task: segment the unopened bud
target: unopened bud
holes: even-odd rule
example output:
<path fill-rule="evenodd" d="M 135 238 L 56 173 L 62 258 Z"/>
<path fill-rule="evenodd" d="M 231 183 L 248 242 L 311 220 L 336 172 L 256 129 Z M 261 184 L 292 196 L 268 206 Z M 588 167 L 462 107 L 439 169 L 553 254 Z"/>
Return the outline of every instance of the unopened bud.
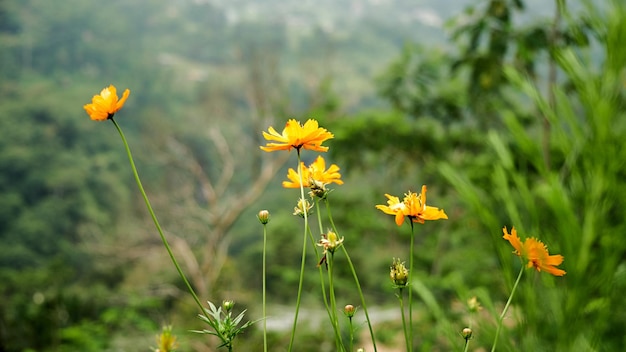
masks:
<path fill-rule="evenodd" d="M 475 313 L 482 309 L 482 308 L 476 297 L 477 296 L 474 296 L 467 301 L 469 311 L 473 313 Z"/>
<path fill-rule="evenodd" d="M 463 338 L 467 341 L 467 340 L 471 339 L 472 335 L 472 330 L 469 328 L 464 328 L 461 334 Z"/>
<path fill-rule="evenodd" d="M 405 266 L 403 261 L 402 263 L 399 259 L 394 258 L 392 264 L 390 268 L 390 278 L 394 284 L 398 288 L 402 288 L 407 286 L 408 280 L 408 271 Z"/>
<path fill-rule="evenodd" d="M 344 315 L 345 313 L 346 317 L 351 318 L 353 317 L 356 311 L 356 308 L 352 305 L 349 304 L 344 307 Z"/>
<path fill-rule="evenodd" d="M 234 301 L 230 300 L 225 300 L 224 302 L 223 300 L 222 306 L 226 312 L 230 312 L 234 306 Z"/>
<path fill-rule="evenodd" d="M 308 200 L 304 199 L 300 199 L 298 202 L 296 207 L 294 207 L 294 211 L 293 215 L 297 215 L 303 217 L 306 215 L 311 215 L 311 210 L 313 206 Z"/>
<path fill-rule="evenodd" d="M 260 222 L 265 225 L 266 224 L 268 223 L 270 218 L 270 214 L 268 210 L 260 210 L 257 216 Z"/>

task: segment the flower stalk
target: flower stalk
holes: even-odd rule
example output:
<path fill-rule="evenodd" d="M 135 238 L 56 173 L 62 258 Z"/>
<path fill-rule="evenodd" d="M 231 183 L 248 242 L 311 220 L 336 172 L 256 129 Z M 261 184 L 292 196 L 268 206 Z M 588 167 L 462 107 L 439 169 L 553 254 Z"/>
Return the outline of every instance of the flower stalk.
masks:
<path fill-rule="evenodd" d="M 262 305 L 263 327 L 263 351 L 267 352 L 267 324 L 266 301 L 266 260 L 267 238 L 267 226 L 266 226 L 269 221 L 269 212 L 266 210 L 261 210 L 258 215 L 259 220 L 263 226 L 263 236 L 262 271 Z"/>
<path fill-rule="evenodd" d="M 412 287 L 413 283 L 414 261 L 413 256 L 414 258 L 414 226 L 412 221 L 410 221 L 411 229 L 410 247 L 409 266 L 408 296 L 409 324 L 408 330 L 409 334 L 408 338 L 409 344 L 407 347 L 408 352 L 412 351 L 413 337 L 413 315 L 412 302 L 413 304 L 412 295 L 413 290 Z"/>
<path fill-rule="evenodd" d="M 302 174 L 301 169 L 302 168 L 298 167 L 298 174 L 300 181 L 300 201 L 303 205 L 304 229 L 303 242 L 301 258 L 301 264 L 300 273 L 294 318 L 291 334 L 288 351 L 292 351 L 294 342 L 297 324 L 301 302 L 302 291 L 303 285 L 305 264 L 306 260 L 306 239 L 308 231 L 308 213 L 306 205 L 306 200 L 304 194 L 304 188 L 302 184 Z M 298 165 L 300 165 L 301 161 L 300 149 L 297 149 L 297 157 Z"/>
<path fill-rule="evenodd" d="M 500 316 L 499 315 L 498 323 L 495 335 L 493 344 L 492 345 L 491 352 L 495 351 L 498 340 L 499 334 L 502 326 L 503 320 L 510 305 L 524 271 L 525 267 L 522 265 L 519 273 L 511 291 L 511 293 Z"/>
<path fill-rule="evenodd" d="M 368 311 L 367 306 L 361 285 L 353 263 L 351 259 L 345 246 L 341 246 L 342 251 L 346 258 L 349 267 L 356 285 L 359 296 L 361 303 L 366 319 L 372 342 L 373 347 L 375 352 L 377 351 L 376 341 L 370 317 Z M 330 204 L 327 198 L 324 198 L 325 205 L 327 210 L 327 213 L 331 227 L 336 234 L 338 234 L 337 228 L 334 223 L 330 208 Z"/>
<path fill-rule="evenodd" d="M 121 128 L 112 116 L 108 119 L 112 121 L 118 132 L 123 142 L 136 183 L 143 198 L 146 206 L 149 212 L 166 250 L 179 275 L 185 284 L 187 288 L 202 313 L 206 314 L 205 310 L 197 295 L 183 272 L 178 262 L 175 257 L 159 223 L 155 213 L 152 207 L 145 191 L 143 187 L 137 170 L 135 165 L 129 145 Z"/>

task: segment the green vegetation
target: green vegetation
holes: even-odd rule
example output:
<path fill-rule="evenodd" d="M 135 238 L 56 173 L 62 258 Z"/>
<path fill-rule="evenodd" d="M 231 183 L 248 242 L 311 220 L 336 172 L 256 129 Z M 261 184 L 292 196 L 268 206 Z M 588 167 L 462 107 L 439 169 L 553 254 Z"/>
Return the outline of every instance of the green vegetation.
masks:
<path fill-rule="evenodd" d="M 0 296 L 0 351 L 148 351 L 162 327 L 171 325 L 181 350 L 212 350 L 221 343 L 212 337 L 189 332 L 206 328 L 162 245 L 136 186 L 123 147 L 111 122 L 91 122 L 81 107 L 109 83 L 132 92 L 117 120 L 126 133 L 147 193 L 183 270 L 203 302 L 234 300 L 250 322 L 261 318 L 263 230 L 255 216 L 260 209 L 269 209 L 273 218 L 267 226 L 267 315 L 291 321 L 293 312 L 280 309 L 294 306 L 299 278 L 302 241 L 300 219 L 291 215 L 298 194 L 280 187 L 288 166 L 295 167 L 295 156 L 262 153 L 262 131 L 283 125 L 287 118 L 314 118 L 335 135 L 327 159 L 340 166 L 344 185 L 332 187 L 333 219 L 345 241 L 371 311 L 398 310 L 388 270 L 393 257 L 407 257 L 410 232 L 373 207 L 386 202 L 385 193 L 399 195 L 427 183 L 430 197 L 447 213 L 450 220 L 416 230 L 414 264 L 414 351 L 463 350 L 462 329 L 472 323 L 471 348 L 491 348 L 497 320 L 521 267 L 501 229 L 515 227 L 522 236 L 540 238 L 552 252 L 564 255 L 566 276 L 558 278 L 528 270 L 519 284 L 498 343 L 498 351 L 620 351 L 624 345 L 626 269 L 625 175 L 626 145 L 626 7 L 619 1 L 602 3 L 553 1 L 541 17 L 528 18 L 524 0 L 490 0 L 468 8 L 447 24 L 451 34 L 445 44 L 432 43 L 442 33 L 419 26 L 423 39 L 414 34 L 416 23 L 382 21 L 411 10 L 412 2 L 398 1 L 396 10 L 382 4 L 377 15 L 350 16 L 338 27 L 349 2 L 319 5 L 320 15 L 308 15 L 309 8 L 292 5 L 294 17 L 270 16 L 273 2 L 253 16 L 248 2 L 146 1 L 108 1 L 106 7 L 87 1 L 0 0 Z M 354 347 L 369 343 L 369 333 L 345 256 L 336 255 L 333 264 L 336 306 L 356 305 Z M 309 250 L 303 285 L 303 316 L 326 319 L 313 250 Z M 329 323 L 297 328 L 295 351 L 334 350 L 336 337 Z M 400 314 L 396 318 L 373 324 L 378 344 L 405 347 Z M 237 337 L 232 350 L 257 350 L 263 339 L 260 321 Z M 268 350 L 284 350 L 289 343 L 289 326 L 281 330 L 268 324 Z M 465 302 L 476 295 L 484 310 L 469 315 Z"/>

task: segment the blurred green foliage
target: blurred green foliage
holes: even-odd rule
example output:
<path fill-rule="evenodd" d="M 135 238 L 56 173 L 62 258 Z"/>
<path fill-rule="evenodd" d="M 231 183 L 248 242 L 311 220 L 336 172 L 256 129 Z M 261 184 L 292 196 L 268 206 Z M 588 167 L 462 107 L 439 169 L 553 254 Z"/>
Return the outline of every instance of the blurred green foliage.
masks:
<path fill-rule="evenodd" d="M 245 22 L 233 25 L 215 4 L 189 2 L 177 7 L 165 0 L 145 2 L 111 1 L 104 7 L 88 1 L 1 0 L 0 11 L 0 296 L 0 351 L 61 351 L 148 350 L 162 323 L 173 323 L 184 349 L 201 350 L 215 346 L 184 332 L 201 326 L 157 240 L 133 184 L 120 143 L 110 124 L 90 122 L 80 107 L 110 82 L 133 91 L 119 118 L 127 133 L 146 186 L 168 231 L 178 231 L 196 252 L 204 245 L 202 222 L 192 222 L 204 209 L 197 200 L 194 212 L 169 205 L 191 179 L 174 160 L 191 156 L 215 178 L 222 170 L 218 152 L 198 126 L 221 127 L 234 148 L 242 135 L 258 139 L 267 124 L 248 125 L 244 116 L 259 113 L 261 120 L 279 128 L 286 117 L 316 118 L 337 137 L 330 141 L 329 162 L 340 164 L 345 185 L 335 188 L 330 199 L 334 219 L 356 266 L 370 306 L 396 307 L 387 271 L 393 257 L 406 257 L 410 232 L 373 208 L 385 202 L 384 193 L 399 195 L 427 183 L 431 204 L 445 209 L 451 220 L 418 227 L 416 259 L 417 327 L 416 351 L 461 350 L 463 341 L 457 334 L 469 323 L 464 302 L 475 294 L 486 309 L 474 320 L 472 346 L 489 348 L 495 331 L 494 319 L 505 302 L 519 265 L 501 234 L 501 228 L 515 226 L 522 236 L 536 236 L 565 258 L 563 279 L 528 271 L 515 298 L 509 325 L 502 333 L 499 350 L 526 351 L 622 350 L 626 314 L 622 312 L 626 267 L 624 170 L 626 26 L 626 8 L 618 1 L 602 4 L 553 2 L 558 14 L 523 20 L 528 10 L 522 0 L 491 0 L 471 7 L 449 24 L 452 35 L 448 47 L 406 42 L 388 25 L 368 18 L 360 35 L 333 36 L 321 27 L 297 41 L 284 24 Z M 301 222 L 290 214 L 298 196 L 275 179 L 262 199 L 252 204 L 228 230 L 230 246 L 227 259 L 208 300 L 234 299 L 253 321 L 260 315 L 260 228 L 254 214 L 263 207 L 273 212 L 268 241 L 268 285 L 270 304 L 283 307 L 294 302 L 298 280 Z M 331 350 L 328 328 L 299 329 L 298 350 Z M 339 304 L 359 304 L 351 275 L 337 255 L 337 292 Z M 315 259 L 311 250 L 305 283 L 307 308 L 322 310 Z M 394 345 L 400 324 L 393 320 L 380 323 L 379 341 Z M 257 348 L 262 334 L 251 328 L 234 346 L 243 350 Z M 397 57 L 372 82 L 368 76 L 386 52 L 397 49 Z M 279 348 L 289 343 L 285 333 L 271 332 L 270 347 Z M 236 173 L 233 188 L 244 189 L 252 181 L 247 173 Z M 252 166 L 267 161 L 250 153 L 236 162 Z M 362 54 L 347 67 L 329 64 L 335 60 L 350 60 L 350 52 Z M 170 156 L 172 138 L 190 151 Z M 379 95 L 373 97 L 363 82 L 373 83 Z M 389 38 L 384 50 L 369 49 Z M 266 93 L 266 101 L 249 92 Z"/>

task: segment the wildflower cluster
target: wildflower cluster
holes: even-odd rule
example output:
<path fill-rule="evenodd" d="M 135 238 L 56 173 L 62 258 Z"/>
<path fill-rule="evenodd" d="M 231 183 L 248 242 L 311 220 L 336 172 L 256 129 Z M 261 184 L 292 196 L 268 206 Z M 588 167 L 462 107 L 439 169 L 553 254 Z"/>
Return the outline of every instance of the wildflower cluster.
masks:
<path fill-rule="evenodd" d="M 301 301 L 308 235 L 318 258 L 321 292 L 335 337 L 336 351 L 353 351 L 354 338 L 352 324 L 357 309 L 351 304 L 344 305 L 343 313 L 349 320 L 350 337 L 349 344 L 345 343 L 337 315 L 338 310 L 334 279 L 334 255 L 343 255 L 353 276 L 355 287 L 361 300 L 360 310 L 364 312 L 373 348 L 377 350 L 374 332 L 356 270 L 346 248 L 347 239 L 340 235 L 333 221 L 330 209 L 329 197 L 331 184 L 342 185 L 340 168 L 333 163 L 328 167 L 323 157 L 318 155 L 308 167 L 301 160 L 301 151 L 306 150 L 320 152 L 327 152 L 329 147 L 322 145 L 328 140 L 334 138 L 333 134 L 320 126 L 316 120 L 310 119 L 303 124 L 291 118 L 280 133 L 270 126 L 263 136 L 269 142 L 259 148 L 267 152 L 296 150 L 298 158 L 296 169 L 288 168 L 287 180 L 282 182 L 283 187 L 299 189 L 300 195 L 293 212 L 304 219 L 303 242 L 300 273 L 295 314 L 288 351 L 292 352 Z M 197 332 L 217 336 L 221 341 L 221 346 L 231 351 L 235 337 L 243 332 L 253 322 L 243 322 L 245 311 L 233 316 L 234 301 L 226 301 L 219 307 L 208 301 L 209 309 L 204 308 L 193 290 L 171 250 L 143 189 L 126 140 L 119 126 L 113 117 L 124 105 L 131 92 L 126 88 L 120 100 L 115 86 L 111 85 L 93 97 L 91 103 L 84 105 L 85 110 L 92 120 L 100 121 L 111 120 L 117 129 L 125 146 L 137 184 L 157 229 L 174 265 L 202 313 L 199 318 L 211 327 Z M 414 224 L 424 224 L 428 221 L 449 219 L 444 210 L 427 204 L 427 185 L 422 185 L 419 194 L 409 190 L 402 199 L 386 193 L 387 204 L 379 204 L 374 207 L 386 214 L 394 216 L 395 224 L 400 227 L 408 218 L 411 230 L 409 253 L 409 269 L 401 259 L 393 257 L 389 273 L 393 289 L 397 289 L 407 352 L 413 350 L 413 319 L 412 296 L 414 281 Z M 510 233 L 503 227 L 503 238 L 511 244 L 514 253 L 524 263 L 499 319 L 492 350 L 495 350 L 502 321 L 525 269 L 530 268 L 556 276 L 563 276 L 567 272 L 557 267 L 563 263 L 564 257 L 560 255 L 550 255 L 546 245 L 533 236 L 521 241 L 514 226 Z M 178 342 L 171 332 L 171 327 L 166 327 L 157 338 L 158 352 L 173 351 L 178 347 Z M 263 321 L 267 318 L 265 303 L 265 251 L 266 231 L 270 218 L 269 210 L 261 210 L 257 216 L 264 228 L 263 257 Z M 319 210 L 320 202 L 326 207 L 328 216 L 328 230 L 315 240 L 308 219 L 316 213 L 320 234 L 324 223 Z M 474 334 L 471 325 L 463 329 L 461 335 L 465 341 L 465 351 Z M 468 300 L 468 308 L 471 313 L 476 313 L 482 308 L 475 296 Z M 264 323 L 264 351 L 268 351 L 266 327 Z M 404 306 L 404 288 L 408 288 L 408 307 Z M 305 197 L 304 188 L 309 189 L 310 200 Z M 319 254 L 318 247 L 322 247 L 323 252 Z M 408 323 L 404 312 L 408 311 Z"/>

